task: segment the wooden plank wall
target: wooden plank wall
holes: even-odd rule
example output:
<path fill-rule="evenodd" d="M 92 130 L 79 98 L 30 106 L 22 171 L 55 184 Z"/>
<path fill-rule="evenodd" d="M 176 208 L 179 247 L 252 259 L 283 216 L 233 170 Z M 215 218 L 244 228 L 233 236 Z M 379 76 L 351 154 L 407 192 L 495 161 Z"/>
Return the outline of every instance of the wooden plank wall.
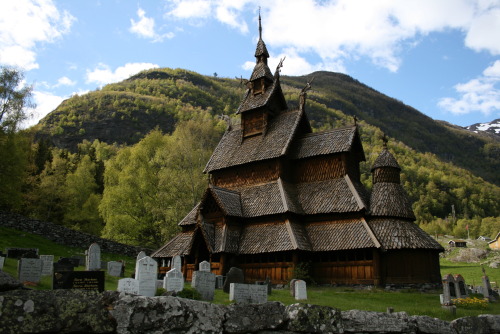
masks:
<path fill-rule="evenodd" d="M 346 168 L 339 154 L 334 156 L 320 156 L 294 161 L 296 164 L 294 171 L 294 178 L 295 182 L 311 182 L 332 179 L 338 178 L 344 176 L 346 172 Z"/>
<path fill-rule="evenodd" d="M 262 133 L 264 129 L 265 123 L 265 119 L 263 111 L 254 111 L 252 112 L 244 112 L 241 117 L 242 121 L 243 133 L 243 137 L 246 137 Z"/>
<path fill-rule="evenodd" d="M 373 266 L 373 261 L 367 260 L 368 261 L 324 262 L 314 263 L 312 269 L 312 275 L 315 281 L 320 284 L 373 284 L 374 277 Z"/>
<path fill-rule="evenodd" d="M 258 162 L 229 169 L 230 170 L 217 171 L 212 174 L 212 181 L 215 186 L 232 189 L 264 183 L 270 182 L 278 179 L 280 175 L 281 167 L 278 161 L 265 161 L 263 162 Z"/>
<path fill-rule="evenodd" d="M 263 263 L 241 264 L 239 266 L 244 272 L 245 281 L 248 283 L 253 283 L 256 281 L 264 281 L 268 276 L 273 284 L 284 284 L 291 280 L 293 263 L 291 262 L 276 262 L 274 263 Z"/>

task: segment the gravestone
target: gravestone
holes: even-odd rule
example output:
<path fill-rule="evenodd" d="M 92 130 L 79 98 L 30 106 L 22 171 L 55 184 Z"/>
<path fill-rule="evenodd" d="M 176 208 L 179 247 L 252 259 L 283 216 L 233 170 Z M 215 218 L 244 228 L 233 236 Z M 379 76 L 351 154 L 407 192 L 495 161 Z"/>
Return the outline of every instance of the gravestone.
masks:
<path fill-rule="evenodd" d="M 58 263 L 63 263 L 61 262 L 68 263 L 72 263 L 70 264 L 74 267 L 73 268 L 80 266 L 80 262 L 79 259 L 72 257 L 68 258 L 62 257 L 60 257 L 58 261 Z"/>
<path fill-rule="evenodd" d="M 455 298 L 466 298 L 468 297 L 468 293 L 464 278 L 459 274 L 458 274 L 454 276 L 455 282 L 456 295 L 457 297 Z"/>
<path fill-rule="evenodd" d="M 0 270 L 3 270 L 4 265 L 5 261 L 5 257 L 1 256 L 0 257 Z"/>
<path fill-rule="evenodd" d="M 230 284 L 233 283 L 239 283 L 243 284 L 244 282 L 244 275 L 242 270 L 238 268 L 232 266 L 227 274 L 223 287 L 223 291 L 227 293 L 231 292 L 230 291 Z"/>
<path fill-rule="evenodd" d="M 229 300 L 238 303 L 244 303 L 259 304 L 266 303 L 268 295 L 267 292 L 267 286 L 258 284 L 249 284 L 231 283 L 230 287 Z"/>
<path fill-rule="evenodd" d="M 36 283 L 40 282 L 42 269 L 42 262 L 40 259 L 30 258 L 21 258 L 18 262 L 18 277 L 19 281 L 24 282 L 31 282 Z"/>
<path fill-rule="evenodd" d="M 72 260 L 68 258 L 61 258 L 57 261 L 59 262 L 54 263 L 53 268 L 54 271 L 73 271 L 75 266 L 75 262 Z"/>
<path fill-rule="evenodd" d="M 223 288 L 224 280 L 224 276 L 220 275 L 216 275 L 216 284 L 215 288 L 217 289 L 221 289 Z"/>
<path fill-rule="evenodd" d="M 137 295 L 139 295 L 139 281 L 135 279 L 131 278 L 123 278 L 118 281 L 118 284 L 117 291 Z"/>
<path fill-rule="evenodd" d="M 292 297 L 295 297 L 295 282 L 299 279 L 292 279 L 290 282 L 290 293 Z"/>
<path fill-rule="evenodd" d="M 152 258 L 148 256 L 141 258 L 137 263 L 137 269 L 136 278 L 139 282 L 139 295 L 151 297 L 155 296 L 156 291 L 157 271 L 157 262 Z"/>
<path fill-rule="evenodd" d="M 23 258 L 38 258 L 38 254 L 39 250 L 38 248 L 29 248 L 9 247 L 11 248 L 6 248 L 7 259 L 8 258 L 20 259 Z"/>
<path fill-rule="evenodd" d="M 107 271 L 108 275 L 116 277 L 120 277 L 122 273 L 122 271 L 123 263 L 118 261 L 111 261 L 107 262 Z"/>
<path fill-rule="evenodd" d="M 53 272 L 54 256 L 55 255 L 40 255 L 40 259 L 42 262 L 42 268 L 41 275 L 44 276 L 51 276 Z"/>
<path fill-rule="evenodd" d="M 298 300 L 307 300 L 307 295 L 306 282 L 302 280 L 297 280 L 295 283 L 295 299 Z"/>
<path fill-rule="evenodd" d="M 456 294 L 455 283 L 454 277 L 450 274 L 448 274 L 443 277 L 442 281 L 443 287 L 443 293 L 441 299 L 441 304 L 446 306 L 452 304 L 451 300 L 456 298 Z"/>
<path fill-rule="evenodd" d="M 96 243 L 92 243 L 86 253 L 86 270 L 89 271 L 100 270 L 101 268 L 101 255 L 100 246 Z"/>
<path fill-rule="evenodd" d="M 75 262 L 75 267 L 82 266 L 84 266 L 86 261 L 85 256 L 77 255 L 70 257 L 71 260 Z"/>
<path fill-rule="evenodd" d="M 103 270 L 107 270 L 108 266 L 108 262 L 106 261 L 101 261 L 100 264 L 100 269 Z"/>
<path fill-rule="evenodd" d="M 145 252 L 143 251 L 141 251 L 137 256 L 136 261 L 135 272 L 135 276 L 133 277 L 137 278 L 138 270 L 138 261 L 143 258 L 147 256 Z"/>
<path fill-rule="evenodd" d="M 184 279 L 181 271 L 175 268 L 167 272 L 164 278 L 163 284 L 163 288 L 167 291 L 171 291 L 178 292 L 182 291 L 184 288 Z"/>
<path fill-rule="evenodd" d="M 70 289 L 93 290 L 97 290 L 100 292 L 104 292 L 104 286 L 105 278 L 104 271 L 54 271 L 53 280 L 53 289 Z"/>
<path fill-rule="evenodd" d="M 196 278 L 192 283 L 192 287 L 197 290 L 200 294 L 202 299 L 208 301 L 212 301 L 214 297 L 215 289 L 215 274 L 210 272 L 196 271 L 193 274 L 193 278 L 196 274 Z"/>
<path fill-rule="evenodd" d="M 207 261 L 202 261 L 199 265 L 199 271 L 211 272 L 211 264 Z"/>
<path fill-rule="evenodd" d="M 181 271 L 182 271 L 182 260 L 180 256 L 178 255 L 177 255 L 173 257 L 172 261 L 172 265 L 171 269 L 177 268 L 178 269 Z"/>

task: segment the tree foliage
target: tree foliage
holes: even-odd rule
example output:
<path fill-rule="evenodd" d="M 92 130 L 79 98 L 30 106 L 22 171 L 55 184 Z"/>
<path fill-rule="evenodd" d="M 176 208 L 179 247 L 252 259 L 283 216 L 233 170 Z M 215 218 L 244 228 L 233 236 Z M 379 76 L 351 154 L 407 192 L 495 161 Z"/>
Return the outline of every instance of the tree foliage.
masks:
<path fill-rule="evenodd" d="M 31 100 L 32 92 L 32 86 L 27 86 L 21 87 L 24 77 L 23 73 L 15 69 L 6 67 L 0 67 L 0 128 L 4 133 L 15 132 L 18 128 L 21 122 L 28 118 L 28 113 L 27 108 L 34 107 L 34 105 Z"/>

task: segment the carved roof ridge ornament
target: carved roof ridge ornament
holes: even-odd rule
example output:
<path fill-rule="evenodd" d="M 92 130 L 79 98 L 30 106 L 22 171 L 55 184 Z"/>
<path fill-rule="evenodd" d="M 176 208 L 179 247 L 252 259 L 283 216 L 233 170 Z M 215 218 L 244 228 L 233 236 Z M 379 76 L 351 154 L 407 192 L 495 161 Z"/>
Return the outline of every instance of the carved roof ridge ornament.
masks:
<path fill-rule="evenodd" d="M 307 91 L 311 89 L 312 88 L 311 84 L 314 80 L 315 77 L 312 77 L 312 79 L 306 83 L 305 87 L 302 89 L 299 98 L 299 110 L 301 111 L 305 110 L 305 104 L 307 96 Z"/>

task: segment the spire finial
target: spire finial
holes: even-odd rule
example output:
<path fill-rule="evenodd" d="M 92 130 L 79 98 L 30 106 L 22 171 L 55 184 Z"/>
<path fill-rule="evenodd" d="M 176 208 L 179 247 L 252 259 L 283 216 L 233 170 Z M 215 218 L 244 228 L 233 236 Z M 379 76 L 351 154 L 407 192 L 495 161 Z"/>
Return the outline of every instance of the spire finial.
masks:
<path fill-rule="evenodd" d="M 261 18 L 260 9 L 261 9 L 259 5 L 259 38 L 262 39 L 262 31 Z"/>
<path fill-rule="evenodd" d="M 384 133 L 382 137 L 383 145 L 384 148 L 387 148 L 388 138 L 385 133 Z"/>

